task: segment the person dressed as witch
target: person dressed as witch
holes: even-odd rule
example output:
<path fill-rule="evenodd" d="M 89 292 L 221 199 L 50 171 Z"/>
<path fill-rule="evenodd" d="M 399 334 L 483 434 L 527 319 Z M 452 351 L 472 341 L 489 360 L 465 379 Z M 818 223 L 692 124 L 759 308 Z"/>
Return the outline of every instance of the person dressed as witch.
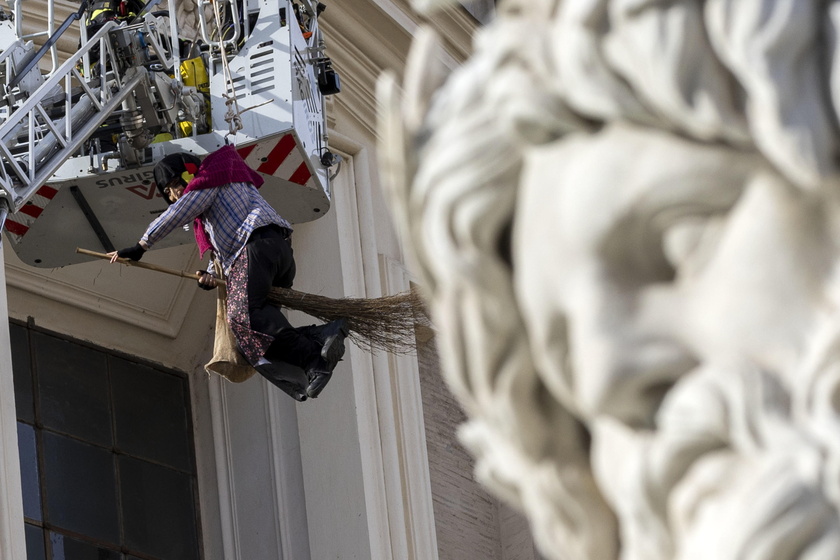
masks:
<path fill-rule="evenodd" d="M 176 229 L 192 222 L 201 257 L 209 249 L 220 263 L 226 278 L 228 322 L 242 354 L 258 372 L 298 401 L 317 397 L 331 378 L 333 370 L 344 354 L 347 332 L 345 320 L 341 319 L 319 326 L 293 327 L 278 307 L 268 300 L 272 287 L 291 288 L 296 270 L 291 242 L 292 226 L 274 210 L 257 190 L 264 182 L 261 176 L 247 165 L 232 146 L 224 146 L 202 160 L 190 153 L 177 153 L 166 156 L 154 167 L 154 177 L 157 187 L 170 207 L 152 222 L 136 245 L 109 253 L 112 263 L 121 257 L 137 261 L 157 242 Z M 217 287 L 212 258 L 208 272 L 199 271 L 198 285 L 205 290 Z M 306 375 L 293 376 L 278 361 L 302 368 Z"/>

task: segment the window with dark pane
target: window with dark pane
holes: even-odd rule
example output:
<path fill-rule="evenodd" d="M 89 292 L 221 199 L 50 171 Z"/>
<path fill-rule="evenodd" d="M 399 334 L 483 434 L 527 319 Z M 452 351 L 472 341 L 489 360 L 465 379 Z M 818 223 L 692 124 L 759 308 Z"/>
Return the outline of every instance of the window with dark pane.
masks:
<path fill-rule="evenodd" d="M 188 384 L 186 375 L 150 365 L 112 352 L 12 321 L 10 325 L 24 507 L 27 560 L 199 560 L 200 546 L 196 480 Z"/>

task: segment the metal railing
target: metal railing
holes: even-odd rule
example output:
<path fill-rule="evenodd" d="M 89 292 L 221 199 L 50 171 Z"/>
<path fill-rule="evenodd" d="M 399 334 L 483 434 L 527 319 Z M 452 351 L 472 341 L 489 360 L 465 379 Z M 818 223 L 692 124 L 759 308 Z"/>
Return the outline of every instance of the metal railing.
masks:
<path fill-rule="evenodd" d="M 57 22 L 54 0 L 46 0 L 46 6 L 47 10 L 46 19 L 46 27 L 47 28 L 26 34 L 23 25 L 24 19 L 32 19 L 23 17 L 23 0 L 14 0 L 12 4 L 17 35 L 22 41 L 32 40 L 36 40 L 41 37 L 53 37 Z M 57 47 L 54 43 L 49 49 L 51 57 L 51 65 L 47 73 L 48 75 L 53 73 L 57 68 L 59 64 L 59 57 Z"/>
<path fill-rule="evenodd" d="M 0 197 L 11 212 L 17 212 L 41 185 L 46 182 L 71 155 L 79 151 L 83 144 L 148 75 L 145 68 L 131 68 L 123 77 L 112 71 L 102 71 L 98 81 L 89 82 L 79 73 L 78 66 L 82 58 L 96 45 L 100 46 L 101 68 L 118 68 L 117 56 L 107 38 L 109 32 L 119 25 L 115 22 L 107 22 L 77 53 L 66 61 L 0 125 Z M 63 91 L 63 103 L 54 104 L 56 91 Z M 54 120 L 53 113 L 60 108 L 63 116 Z"/>

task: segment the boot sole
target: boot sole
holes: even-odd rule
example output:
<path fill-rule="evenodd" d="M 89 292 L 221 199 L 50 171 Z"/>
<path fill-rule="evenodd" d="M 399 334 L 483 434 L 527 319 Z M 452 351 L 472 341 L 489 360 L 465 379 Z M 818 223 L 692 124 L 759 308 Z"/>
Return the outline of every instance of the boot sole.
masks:
<path fill-rule="evenodd" d="M 316 399 L 326 386 L 330 379 L 332 374 L 328 374 L 325 372 L 319 372 L 318 376 L 306 387 L 306 394 L 308 398 Z"/>
<path fill-rule="evenodd" d="M 345 342 L 344 340 L 347 335 L 347 331 L 342 324 L 337 333 L 330 336 L 326 339 L 321 350 L 321 357 L 326 361 L 329 371 L 320 373 L 306 388 L 306 393 L 309 398 L 316 398 L 323 390 L 331 378 L 332 372 L 345 353 Z"/>
<path fill-rule="evenodd" d="M 254 366 L 256 370 L 271 383 L 282 390 L 296 401 L 303 402 L 307 400 L 306 388 L 292 382 L 278 378 L 274 369 L 274 365 L 269 363 L 257 366 Z"/>
<path fill-rule="evenodd" d="M 345 354 L 344 334 L 342 333 L 330 336 L 325 342 L 321 352 L 322 358 L 328 362 L 330 373 Z"/>

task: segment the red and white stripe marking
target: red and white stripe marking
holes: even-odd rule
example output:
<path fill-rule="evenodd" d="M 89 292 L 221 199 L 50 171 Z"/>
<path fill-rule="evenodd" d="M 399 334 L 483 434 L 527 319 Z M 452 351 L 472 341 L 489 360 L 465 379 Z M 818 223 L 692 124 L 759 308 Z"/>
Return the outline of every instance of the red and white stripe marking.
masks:
<path fill-rule="evenodd" d="M 249 166 L 261 173 L 287 180 L 293 183 L 315 188 L 314 178 L 301 152 L 297 147 L 294 136 L 290 133 L 270 142 L 265 142 L 251 145 L 237 150 Z"/>
<path fill-rule="evenodd" d="M 58 191 L 55 188 L 45 185 L 38 189 L 33 197 L 16 213 L 9 216 L 5 223 L 5 228 L 13 242 L 20 242 L 22 238 L 28 231 L 50 201 L 54 198 Z"/>

